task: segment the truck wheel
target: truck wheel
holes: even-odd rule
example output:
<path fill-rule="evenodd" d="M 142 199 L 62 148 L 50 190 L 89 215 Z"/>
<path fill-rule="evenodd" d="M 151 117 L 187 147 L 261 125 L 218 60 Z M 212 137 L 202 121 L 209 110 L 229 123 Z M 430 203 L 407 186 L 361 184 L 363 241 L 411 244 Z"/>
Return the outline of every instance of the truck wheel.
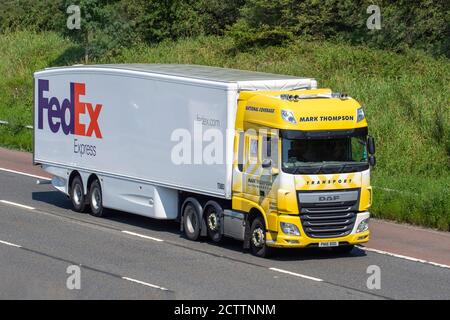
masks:
<path fill-rule="evenodd" d="M 253 255 L 264 258 L 264 257 L 268 257 L 271 253 L 271 249 L 266 244 L 266 232 L 264 220 L 260 217 L 258 217 L 253 220 L 250 231 L 250 248 Z"/>
<path fill-rule="evenodd" d="M 355 245 L 344 245 L 346 246 L 342 246 L 334 247 L 333 246 L 332 251 L 339 254 L 347 254 L 351 252 L 353 250 L 354 246 Z"/>
<path fill-rule="evenodd" d="M 207 230 L 208 235 L 211 240 L 217 243 L 218 243 L 222 240 L 221 225 L 221 212 L 220 208 L 212 205 L 209 205 L 206 210 L 205 215 L 206 224 Z"/>
<path fill-rule="evenodd" d="M 102 192 L 100 184 L 98 180 L 96 180 L 91 184 L 89 192 L 89 201 L 91 209 L 91 213 L 93 216 L 100 217 L 104 216 L 104 213 L 102 199 Z"/>
<path fill-rule="evenodd" d="M 85 210 L 86 205 L 84 191 L 82 181 L 80 177 L 76 175 L 72 181 L 70 189 L 70 198 L 72 202 L 75 211 L 78 212 L 84 212 Z"/>
<path fill-rule="evenodd" d="M 185 234 L 187 238 L 194 241 L 198 240 L 198 239 L 200 235 L 200 230 L 201 220 L 199 219 L 200 215 L 197 211 L 196 207 L 191 203 L 187 203 L 183 211 L 183 225 Z"/>

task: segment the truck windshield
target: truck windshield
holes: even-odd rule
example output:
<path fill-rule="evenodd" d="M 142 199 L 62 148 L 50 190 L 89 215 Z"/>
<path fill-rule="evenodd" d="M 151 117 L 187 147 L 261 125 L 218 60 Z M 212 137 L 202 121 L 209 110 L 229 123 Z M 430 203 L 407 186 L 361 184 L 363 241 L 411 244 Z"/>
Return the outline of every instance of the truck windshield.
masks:
<path fill-rule="evenodd" d="M 336 173 L 361 171 L 370 168 L 367 159 L 366 136 L 354 136 L 354 137 L 323 139 L 292 139 L 282 138 L 282 170 L 287 173 L 300 174 Z"/>

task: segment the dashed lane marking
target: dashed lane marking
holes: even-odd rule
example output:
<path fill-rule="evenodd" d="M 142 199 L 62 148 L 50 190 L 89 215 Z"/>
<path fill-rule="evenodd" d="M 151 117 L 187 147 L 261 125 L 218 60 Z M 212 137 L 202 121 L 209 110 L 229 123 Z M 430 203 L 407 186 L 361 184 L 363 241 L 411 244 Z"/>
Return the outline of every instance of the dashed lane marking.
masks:
<path fill-rule="evenodd" d="M 287 274 L 294 276 L 303 278 L 319 282 L 321 282 L 324 280 L 322 279 L 305 275 L 298 273 L 293 272 L 285 270 L 272 267 L 268 269 L 270 270 L 282 273 Z"/>
<path fill-rule="evenodd" d="M 159 242 L 163 242 L 164 240 L 157 238 L 144 235 L 137 233 L 132 232 L 124 230 L 123 230 L 120 232 L 127 234 L 142 238 Z"/>

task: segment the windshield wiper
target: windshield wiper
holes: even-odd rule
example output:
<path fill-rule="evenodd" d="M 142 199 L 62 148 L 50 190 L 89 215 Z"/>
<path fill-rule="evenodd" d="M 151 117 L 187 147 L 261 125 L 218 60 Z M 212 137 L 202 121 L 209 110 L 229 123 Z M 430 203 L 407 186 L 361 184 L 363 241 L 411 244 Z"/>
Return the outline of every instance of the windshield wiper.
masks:
<path fill-rule="evenodd" d="M 347 163 L 343 164 L 340 170 L 339 169 L 339 173 L 343 173 L 344 171 L 347 167 L 351 168 L 351 171 L 357 171 L 359 167 L 364 167 L 368 165 L 369 164 L 358 162 L 354 162 L 356 163 Z"/>
<path fill-rule="evenodd" d="M 345 168 L 349 165 L 348 163 L 344 163 L 341 167 L 339 171 L 339 173 L 343 173 Z"/>
<path fill-rule="evenodd" d="M 359 167 L 366 165 L 363 163 L 346 163 L 340 164 L 335 162 L 331 163 L 323 162 L 321 164 L 309 165 L 300 165 L 294 167 L 290 170 L 292 174 L 309 174 L 332 173 L 344 173 L 346 169 L 350 169 L 350 171 L 355 171 Z M 332 172 L 326 172 L 328 168 Z"/>

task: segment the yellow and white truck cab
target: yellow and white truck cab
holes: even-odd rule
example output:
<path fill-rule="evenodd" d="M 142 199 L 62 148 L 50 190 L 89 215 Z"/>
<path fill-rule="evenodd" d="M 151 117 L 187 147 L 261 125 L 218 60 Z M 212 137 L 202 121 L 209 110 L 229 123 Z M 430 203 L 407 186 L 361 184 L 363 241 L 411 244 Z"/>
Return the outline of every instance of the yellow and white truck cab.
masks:
<path fill-rule="evenodd" d="M 370 164 L 375 165 L 373 138 L 368 137 L 367 123 L 361 104 L 344 94 L 334 93 L 328 89 L 304 90 L 241 92 L 239 97 L 236 127 L 240 132 L 235 139 L 235 163 L 233 169 L 233 191 L 232 210 L 248 213 L 255 209 L 264 216 L 264 225 L 256 228 L 249 227 L 249 244 L 256 255 L 266 255 L 267 247 L 335 247 L 339 251 L 350 251 L 353 245 L 369 241 L 368 222 L 373 190 L 370 185 Z"/>

